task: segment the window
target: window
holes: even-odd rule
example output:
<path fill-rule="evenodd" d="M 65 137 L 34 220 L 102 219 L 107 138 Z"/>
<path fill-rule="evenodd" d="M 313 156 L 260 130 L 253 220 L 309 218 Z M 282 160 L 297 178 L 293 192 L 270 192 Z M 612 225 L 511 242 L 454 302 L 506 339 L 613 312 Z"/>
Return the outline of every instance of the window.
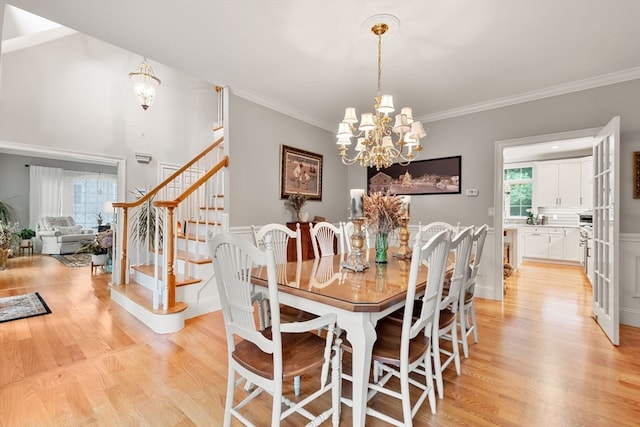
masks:
<path fill-rule="evenodd" d="M 80 224 L 85 228 L 97 227 L 98 214 L 100 213 L 104 224 L 112 223 L 113 219 L 113 212 L 103 212 L 104 202 L 109 201 L 116 200 L 117 181 L 115 177 L 104 175 L 86 175 L 73 178 L 73 192 L 74 196 L 73 205 L 73 216 L 76 224 Z"/>
<path fill-rule="evenodd" d="M 505 215 L 508 218 L 523 218 L 528 216 L 527 210 L 532 207 L 533 166 L 526 167 L 509 167 L 504 169 Z"/>

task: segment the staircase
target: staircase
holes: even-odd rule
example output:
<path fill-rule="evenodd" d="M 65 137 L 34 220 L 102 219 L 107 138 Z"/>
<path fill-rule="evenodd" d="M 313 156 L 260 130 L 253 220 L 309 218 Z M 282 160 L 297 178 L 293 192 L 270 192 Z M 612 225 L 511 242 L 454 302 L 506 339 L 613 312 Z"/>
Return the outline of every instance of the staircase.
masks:
<path fill-rule="evenodd" d="M 170 333 L 182 329 L 186 319 L 214 311 L 220 307 L 207 245 L 207 238 L 228 228 L 228 220 L 224 210 L 224 180 L 229 158 L 224 154 L 222 128 L 213 130 L 217 140 L 189 162 L 134 202 L 112 204 L 117 210 L 117 226 L 111 294 L 111 298 L 157 333 Z"/>

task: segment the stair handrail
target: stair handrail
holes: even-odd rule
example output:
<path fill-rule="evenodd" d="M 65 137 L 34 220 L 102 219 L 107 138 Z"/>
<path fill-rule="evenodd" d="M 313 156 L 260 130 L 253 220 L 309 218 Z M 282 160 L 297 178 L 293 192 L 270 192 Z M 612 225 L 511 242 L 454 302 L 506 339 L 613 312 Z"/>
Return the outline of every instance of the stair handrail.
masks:
<path fill-rule="evenodd" d="M 172 308 L 175 304 L 176 279 L 175 270 L 175 253 L 174 242 L 176 237 L 175 232 L 174 210 L 179 204 L 185 200 L 219 171 L 224 167 L 228 167 L 229 163 L 229 158 L 226 154 L 218 163 L 179 195 L 179 196 L 172 200 L 160 200 L 152 202 L 153 206 L 167 209 L 167 220 L 165 226 L 163 241 L 167 244 L 165 257 L 166 277 L 166 288 L 167 294 L 166 301 L 167 307 Z"/>
<path fill-rule="evenodd" d="M 128 219 L 128 210 L 139 206 L 148 201 L 156 195 L 161 190 L 204 157 L 218 147 L 224 142 L 224 136 L 217 140 L 163 181 L 145 194 L 141 198 L 131 202 L 114 202 L 112 205 L 114 209 L 122 208 L 122 231 L 121 246 L 119 276 L 119 284 L 123 284 L 127 283 L 127 270 L 126 266 L 128 258 L 128 234 L 129 228 Z M 212 170 L 216 171 L 205 175 L 210 178 L 223 167 L 228 166 L 228 156 L 225 156 Z M 203 181 L 199 179 L 184 192 L 191 190 L 189 195 L 198 187 L 193 188 L 195 184 L 202 185 Z M 171 233 L 171 237 L 175 238 L 173 231 L 173 223 L 170 224 Z M 164 201 L 156 201 L 151 203 L 157 207 L 156 203 Z M 215 131 L 222 127 L 214 129 Z"/>

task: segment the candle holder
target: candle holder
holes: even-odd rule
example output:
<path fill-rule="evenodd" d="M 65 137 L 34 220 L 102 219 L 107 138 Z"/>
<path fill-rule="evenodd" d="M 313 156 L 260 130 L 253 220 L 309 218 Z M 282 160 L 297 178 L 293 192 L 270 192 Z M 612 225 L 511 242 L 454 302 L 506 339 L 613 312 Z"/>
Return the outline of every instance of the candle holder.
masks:
<path fill-rule="evenodd" d="M 399 247 L 397 252 L 392 255 L 396 258 L 403 259 L 411 259 L 412 251 L 408 244 L 410 236 L 407 226 L 410 219 L 409 215 L 405 215 L 400 218 L 399 242 Z"/>
<path fill-rule="evenodd" d="M 341 263 L 341 267 L 357 272 L 361 272 L 368 268 L 369 266 L 368 262 L 363 258 L 364 236 L 362 229 L 364 218 L 350 218 L 354 225 L 354 231 L 351 237 L 351 252 L 347 258 L 347 260 Z"/>

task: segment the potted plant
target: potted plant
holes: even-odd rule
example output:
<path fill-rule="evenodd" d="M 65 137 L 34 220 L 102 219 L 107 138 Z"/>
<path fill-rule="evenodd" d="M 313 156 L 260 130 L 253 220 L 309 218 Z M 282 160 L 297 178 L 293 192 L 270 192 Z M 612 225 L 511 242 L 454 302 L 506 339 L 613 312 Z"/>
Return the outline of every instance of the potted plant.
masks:
<path fill-rule="evenodd" d="M 108 230 L 104 231 L 97 234 L 95 239 L 82 246 L 78 252 L 86 253 L 90 253 L 92 258 L 92 265 L 106 265 L 109 258 L 110 258 L 113 245 L 113 233 L 111 229 Z"/>
<path fill-rule="evenodd" d="M 29 228 L 23 228 L 19 233 L 20 236 L 22 240 L 20 246 L 24 247 L 28 247 L 31 243 L 31 239 L 36 236 L 36 235 L 35 231 Z"/>
<path fill-rule="evenodd" d="M 0 223 L 1 223 L 5 225 L 9 225 L 14 219 L 16 215 L 15 209 L 11 206 L 4 202 L 0 202 Z"/>

